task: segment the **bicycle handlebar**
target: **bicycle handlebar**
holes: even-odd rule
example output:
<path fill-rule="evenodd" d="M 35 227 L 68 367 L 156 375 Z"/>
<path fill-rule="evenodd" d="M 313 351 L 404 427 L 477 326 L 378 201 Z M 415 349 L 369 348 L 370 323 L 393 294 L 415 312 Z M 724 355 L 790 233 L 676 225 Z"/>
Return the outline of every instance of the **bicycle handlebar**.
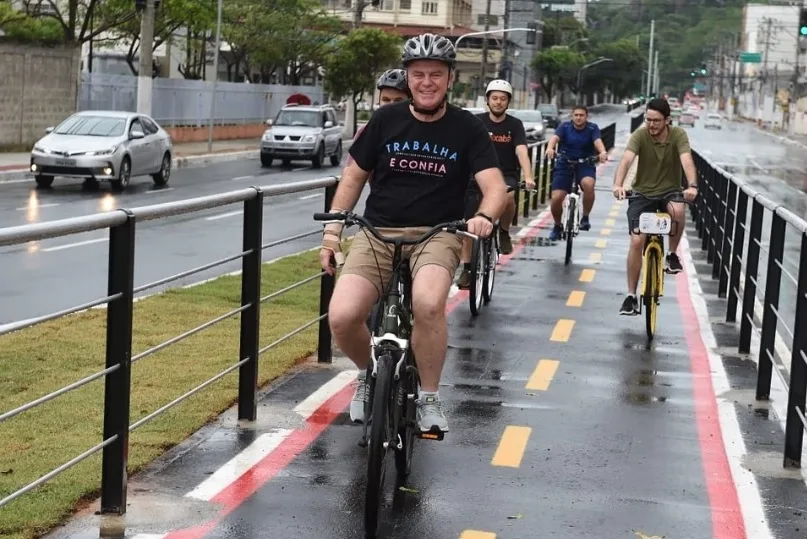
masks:
<path fill-rule="evenodd" d="M 672 192 L 662 196 L 648 196 L 638 193 L 634 194 L 633 190 L 625 190 L 625 197 L 628 199 L 640 199 L 653 200 L 665 202 L 678 202 L 688 204 L 692 204 L 695 202 L 686 200 L 683 196 L 681 192 Z"/>
<path fill-rule="evenodd" d="M 347 226 L 357 225 L 369 231 L 381 242 L 393 244 L 398 243 L 402 245 L 416 245 L 424 242 L 433 236 L 442 231 L 448 232 L 478 240 L 479 238 L 477 235 L 467 232 L 467 225 L 464 220 L 460 220 L 441 223 L 432 227 L 417 239 L 411 240 L 400 238 L 393 238 L 384 236 L 371 224 L 362 216 L 351 212 L 350 212 L 341 212 L 337 213 L 315 213 L 313 217 L 315 221 L 343 222 Z"/>
<path fill-rule="evenodd" d="M 565 161 L 574 164 L 595 164 L 599 161 L 599 156 L 595 155 L 582 158 L 571 158 L 563 153 L 557 153 L 556 156 L 557 158 L 561 158 Z"/>

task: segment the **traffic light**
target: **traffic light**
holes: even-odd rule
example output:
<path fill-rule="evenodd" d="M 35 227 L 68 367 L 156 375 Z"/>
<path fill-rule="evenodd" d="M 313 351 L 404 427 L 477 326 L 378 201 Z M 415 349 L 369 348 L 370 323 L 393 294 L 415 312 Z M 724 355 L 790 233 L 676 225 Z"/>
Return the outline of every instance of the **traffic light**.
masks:
<path fill-rule="evenodd" d="M 807 8 L 802 8 L 800 11 L 799 32 L 799 35 L 803 36 L 807 36 Z"/>
<path fill-rule="evenodd" d="M 536 45 L 536 37 L 538 26 L 536 22 L 531 22 L 527 24 L 528 30 L 526 38 L 526 45 Z"/>
<path fill-rule="evenodd" d="M 696 77 L 696 73 L 695 71 L 691 71 L 690 76 L 692 77 Z"/>
<path fill-rule="evenodd" d="M 700 71 L 701 75 L 706 76 L 708 72 L 707 68 L 705 63 L 702 63 L 701 66 Z"/>

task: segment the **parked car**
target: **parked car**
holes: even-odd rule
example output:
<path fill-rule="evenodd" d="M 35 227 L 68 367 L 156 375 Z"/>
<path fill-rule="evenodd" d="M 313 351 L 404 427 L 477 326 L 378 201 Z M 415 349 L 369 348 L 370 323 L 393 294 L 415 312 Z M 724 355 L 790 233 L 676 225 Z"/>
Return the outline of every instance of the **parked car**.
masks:
<path fill-rule="evenodd" d="M 524 126 L 527 140 L 528 143 L 538 142 L 544 140 L 544 121 L 542 113 L 538 110 L 526 109 L 510 109 L 507 113 L 521 120 Z"/>
<path fill-rule="evenodd" d="M 704 123 L 704 128 L 711 128 L 722 129 L 722 117 L 717 113 L 707 113 Z"/>
<path fill-rule="evenodd" d="M 679 116 L 678 123 L 679 126 L 687 126 L 694 127 L 696 120 L 695 116 L 691 113 L 687 111 L 683 113 Z"/>
<path fill-rule="evenodd" d="M 270 167 L 274 159 L 281 159 L 285 165 L 294 160 L 311 160 L 314 168 L 321 168 L 326 157 L 330 157 L 331 166 L 338 166 L 342 158 L 342 122 L 337 122 L 334 108 L 329 105 L 304 106 L 296 105 L 286 105 L 278 113 L 274 120 L 270 119 L 266 122 L 269 127 L 262 136 L 260 147 L 261 164 L 266 167 Z"/>
<path fill-rule="evenodd" d="M 541 114 L 544 120 L 545 127 L 555 129 L 561 124 L 561 117 L 557 106 L 553 104 L 539 104 L 536 108 Z"/>
<path fill-rule="evenodd" d="M 47 135 L 36 142 L 31 152 L 30 169 L 39 187 L 50 187 L 56 176 L 78 178 L 91 182 L 108 182 L 118 191 L 125 190 L 132 176 L 151 175 L 156 185 L 166 185 L 170 176 L 173 149 L 170 135 L 148 116 L 136 113 L 112 111 L 84 111 L 73 114 L 56 127 L 47 127 Z"/>

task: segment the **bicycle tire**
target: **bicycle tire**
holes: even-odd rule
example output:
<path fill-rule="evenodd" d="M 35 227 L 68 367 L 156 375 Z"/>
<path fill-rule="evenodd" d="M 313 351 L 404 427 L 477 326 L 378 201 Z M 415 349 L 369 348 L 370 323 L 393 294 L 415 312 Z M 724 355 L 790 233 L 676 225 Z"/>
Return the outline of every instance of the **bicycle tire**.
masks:
<path fill-rule="evenodd" d="M 566 229 L 566 246 L 565 265 L 570 264 L 572 255 L 574 234 L 574 221 L 576 201 L 572 198 L 569 201 Z"/>
<path fill-rule="evenodd" d="M 654 249 L 650 249 L 647 254 L 645 262 L 644 289 L 643 301 L 645 308 L 646 331 L 649 342 L 653 340 L 655 334 L 657 318 L 658 298 L 658 279 L 659 267 L 658 252 Z"/>
<path fill-rule="evenodd" d="M 495 228 L 487 243 L 487 260 L 486 269 L 483 281 L 483 299 L 486 305 L 492 298 L 495 282 L 496 271 L 499 257 L 498 242 L 498 237 L 497 230 Z"/>
<path fill-rule="evenodd" d="M 402 380 L 399 384 L 399 391 L 403 390 L 403 408 L 399 422 L 398 431 L 403 447 L 395 452 L 396 472 L 403 477 L 408 476 L 411 470 L 412 456 L 414 447 L 416 420 L 416 406 L 415 402 L 418 396 L 419 380 L 416 368 L 407 368 L 406 372 L 402 374 Z M 406 365 L 412 367 L 416 364 L 412 350 L 410 353 L 411 361 L 407 360 Z"/>
<path fill-rule="evenodd" d="M 378 531 L 379 516 L 385 473 L 385 464 L 386 450 L 382 444 L 392 438 L 389 434 L 390 398 L 393 380 L 394 361 L 390 353 L 384 352 L 378 360 L 377 374 L 374 385 L 370 441 L 368 445 L 367 478 L 365 508 L 365 534 L 368 539 L 375 537 Z"/>
<path fill-rule="evenodd" d="M 482 300 L 485 257 L 481 246 L 482 240 L 473 242 L 471 257 L 471 264 L 469 288 L 469 304 L 472 316 L 477 316 L 481 310 Z"/>

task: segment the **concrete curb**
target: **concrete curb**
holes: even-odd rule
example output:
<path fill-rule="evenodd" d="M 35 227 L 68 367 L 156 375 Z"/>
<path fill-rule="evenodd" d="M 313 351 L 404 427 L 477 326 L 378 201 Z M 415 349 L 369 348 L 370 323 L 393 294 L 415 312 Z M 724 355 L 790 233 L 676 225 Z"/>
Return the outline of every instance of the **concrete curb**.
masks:
<path fill-rule="evenodd" d="M 261 151 L 257 150 L 245 150 L 207 154 L 190 155 L 177 157 L 172 160 L 172 168 L 175 170 L 200 167 L 213 164 L 239 160 L 249 160 L 258 159 Z M 0 171 L 0 184 L 17 183 L 22 183 L 28 181 L 33 182 L 33 175 L 26 169 L 16 169 L 18 170 Z M 352 139 L 343 139 L 343 151 L 349 149 L 352 143 Z"/>

